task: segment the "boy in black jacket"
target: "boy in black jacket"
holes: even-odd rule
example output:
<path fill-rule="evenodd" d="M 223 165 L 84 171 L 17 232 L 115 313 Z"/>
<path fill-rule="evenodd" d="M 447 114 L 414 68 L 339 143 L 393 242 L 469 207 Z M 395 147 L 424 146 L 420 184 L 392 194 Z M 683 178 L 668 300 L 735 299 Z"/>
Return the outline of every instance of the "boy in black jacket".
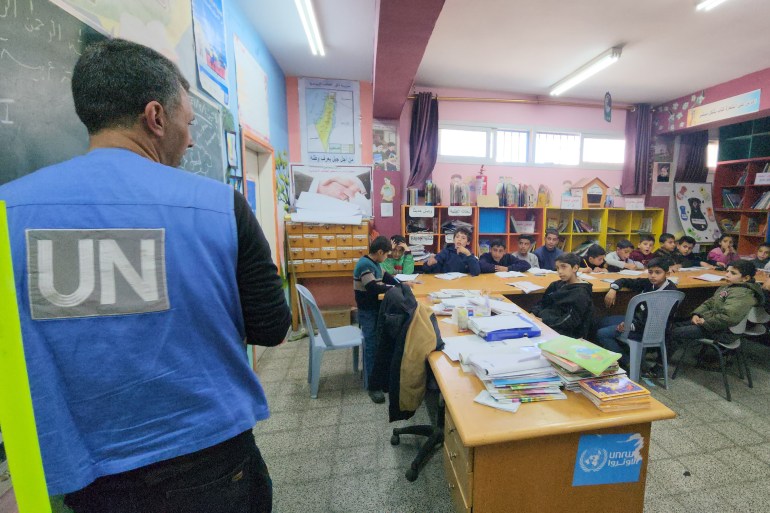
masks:
<path fill-rule="evenodd" d="M 648 262 L 648 277 L 616 279 L 611 285 L 605 297 L 605 305 L 608 309 L 615 304 L 617 291 L 623 288 L 627 288 L 637 294 L 665 290 L 677 290 L 676 285 L 668 280 L 669 269 L 671 264 L 669 259 L 662 257 L 656 257 Z M 596 338 L 597 344 L 611 351 L 621 353 L 620 366 L 627 368 L 629 355 L 628 346 L 617 341 L 616 337 L 624 331 L 624 321 L 625 315 L 616 315 L 603 318 L 599 323 Z M 647 319 L 647 310 L 643 302 L 634 313 L 631 338 L 640 339 Z"/>
<path fill-rule="evenodd" d="M 677 242 L 677 247 L 672 254 L 672 258 L 675 265 L 671 266 L 670 270 L 674 272 L 678 271 L 682 268 L 697 267 L 702 267 L 705 269 L 713 269 L 713 266 L 704 261 L 697 255 L 692 252 L 696 242 L 694 238 L 689 236 L 682 236 Z"/>
<path fill-rule="evenodd" d="M 673 261 L 673 253 L 676 248 L 676 240 L 673 234 L 667 233 L 663 233 L 659 238 L 660 247 L 653 253 L 653 258 L 660 257 L 664 257 L 668 259 Z M 648 265 L 649 268 L 649 262 Z"/>
<path fill-rule="evenodd" d="M 524 272 L 532 266 L 526 261 L 520 259 L 506 252 L 505 244 L 501 239 L 496 239 L 490 242 L 490 252 L 482 254 L 479 259 L 479 264 L 481 273 L 487 273 L 512 271 Z"/>
<path fill-rule="evenodd" d="M 580 263 L 580 257 L 573 253 L 564 253 L 555 258 L 556 269 L 560 279 L 550 284 L 545 291 L 541 300 L 530 311 L 545 324 L 562 335 L 578 338 L 586 336 L 590 328 L 593 317 L 592 285 L 579 279 L 577 275 Z"/>

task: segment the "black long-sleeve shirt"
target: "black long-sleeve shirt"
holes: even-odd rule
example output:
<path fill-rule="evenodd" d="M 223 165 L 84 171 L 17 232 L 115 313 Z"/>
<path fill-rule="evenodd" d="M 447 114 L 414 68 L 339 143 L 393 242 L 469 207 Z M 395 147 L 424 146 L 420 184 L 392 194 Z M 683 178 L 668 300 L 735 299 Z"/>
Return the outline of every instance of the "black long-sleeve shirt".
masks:
<path fill-rule="evenodd" d="M 238 240 L 238 255 L 236 277 L 248 344 L 264 346 L 274 346 L 280 344 L 284 339 L 291 322 L 291 315 L 286 300 L 281 279 L 273 262 L 269 245 L 260 226 L 243 195 L 235 190 L 234 213 L 236 221 Z"/>

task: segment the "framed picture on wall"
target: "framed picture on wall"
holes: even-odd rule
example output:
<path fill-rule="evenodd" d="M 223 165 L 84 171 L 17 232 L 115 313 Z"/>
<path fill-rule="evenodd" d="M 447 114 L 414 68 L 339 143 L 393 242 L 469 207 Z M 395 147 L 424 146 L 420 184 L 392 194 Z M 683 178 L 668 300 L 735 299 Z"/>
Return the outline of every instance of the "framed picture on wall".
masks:
<path fill-rule="evenodd" d="M 234 168 L 238 167 L 237 156 L 236 136 L 235 132 L 231 132 L 227 131 L 226 134 L 226 144 L 228 165 Z"/>

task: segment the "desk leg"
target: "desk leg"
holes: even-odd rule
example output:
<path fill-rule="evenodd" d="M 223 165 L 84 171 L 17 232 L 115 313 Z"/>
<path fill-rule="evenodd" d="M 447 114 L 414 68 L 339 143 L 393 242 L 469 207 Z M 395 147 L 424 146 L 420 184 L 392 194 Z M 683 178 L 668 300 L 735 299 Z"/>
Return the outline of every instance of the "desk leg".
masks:
<path fill-rule="evenodd" d="M 650 422 L 601 430 L 567 434 L 478 447 L 474 448 L 473 513 L 499 513 L 515 511 L 519 513 L 547 513 L 551 512 L 590 513 L 605 511 L 622 511 L 626 513 L 642 513 L 644 508 L 644 495 L 650 438 Z M 572 483 L 579 439 L 582 434 L 617 434 L 638 433 L 644 437 L 643 461 L 638 482 L 574 487 Z"/>
<path fill-rule="evenodd" d="M 292 320 L 292 331 L 298 331 L 300 321 L 298 293 L 296 288 L 297 282 L 296 274 L 292 272 L 289 276 L 289 285 L 290 305 Z"/>

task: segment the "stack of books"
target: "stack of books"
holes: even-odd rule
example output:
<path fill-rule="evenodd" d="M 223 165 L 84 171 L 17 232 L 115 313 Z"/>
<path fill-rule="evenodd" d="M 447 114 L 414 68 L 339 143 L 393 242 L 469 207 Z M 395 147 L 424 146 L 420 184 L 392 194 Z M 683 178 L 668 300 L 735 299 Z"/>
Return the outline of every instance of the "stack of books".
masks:
<path fill-rule="evenodd" d="M 600 410 L 604 412 L 613 412 L 637 409 L 650 408 L 650 391 L 632 381 L 625 375 L 616 375 L 580 381 L 580 392 L 585 396 Z"/>
<path fill-rule="evenodd" d="M 522 314 L 518 313 L 510 315 L 500 315 L 488 317 L 482 317 L 470 319 L 469 324 L 469 328 L 480 337 L 488 341 L 492 341 L 528 337 L 533 338 L 541 335 L 541 331 L 539 327 Z"/>
<path fill-rule="evenodd" d="M 580 382 L 582 381 L 597 378 L 594 374 L 586 370 L 577 364 L 566 359 L 547 352 L 543 352 L 543 356 L 550 361 L 559 377 L 564 385 L 565 389 L 575 392 L 580 391 Z M 603 377 L 622 375 L 627 373 L 615 362 L 599 375 Z"/>
<path fill-rule="evenodd" d="M 751 209 L 766 209 L 770 208 L 770 191 L 766 191 L 761 195 L 759 199 L 752 204 Z"/>
<path fill-rule="evenodd" d="M 536 347 L 509 348 L 503 351 L 491 351 L 470 354 L 466 357 L 461 354 L 461 362 L 480 379 L 491 396 L 500 403 L 523 403 L 566 399 L 566 395 L 560 390 L 561 382 L 553 368 Z"/>
<path fill-rule="evenodd" d="M 723 208 L 730 209 L 738 209 L 742 207 L 742 198 L 740 193 L 734 190 L 728 189 L 722 189 L 722 198 Z"/>
<path fill-rule="evenodd" d="M 561 361 L 566 363 L 561 366 L 572 372 L 576 372 L 574 365 L 596 376 L 600 376 L 612 366 L 617 366 L 617 361 L 621 355 L 607 350 L 597 345 L 582 339 L 577 339 L 565 336 L 559 336 L 541 343 L 540 348 L 544 356 L 559 366 Z M 572 364 L 569 368 L 565 367 L 567 363 Z"/>

